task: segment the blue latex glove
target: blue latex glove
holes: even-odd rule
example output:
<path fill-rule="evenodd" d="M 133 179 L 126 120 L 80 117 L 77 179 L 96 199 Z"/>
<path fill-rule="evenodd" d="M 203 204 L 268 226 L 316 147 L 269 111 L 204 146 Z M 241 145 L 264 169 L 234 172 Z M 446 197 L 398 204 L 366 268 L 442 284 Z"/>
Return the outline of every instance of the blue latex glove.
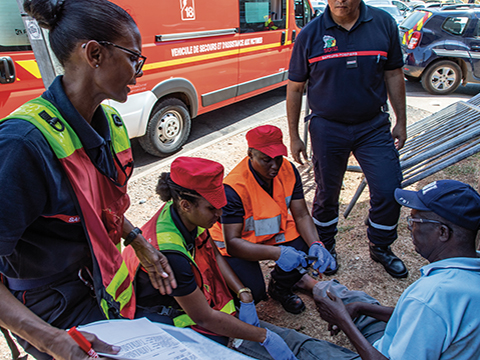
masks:
<path fill-rule="evenodd" d="M 265 341 L 262 343 L 260 343 L 268 352 L 274 360 L 298 360 L 282 338 L 277 334 L 273 332 L 266 328 L 267 333 Z"/>
<path fill-rule="evenodd" d="M 284 272 L 289 272 L 301 265 L 304 267 L 307 267 L 306 254 L 302 251 L 296 250 L 295 248 L 288 246 L 280 246 L 281 250 L 281 254 L 279 258 L 276 263 Z"/>
<path fill-rule="evenodd" d="M 315 264 L 312 266 L 314 270 L 318 270 L 319 273 L 323 273 L 329 266 L 332 270 L 336 270 L 337 265 L 335 260 L 330 253 L 322 244 L 316 242 L 311 245 L 309 251 L 309 255 L 317 257 L 317 260 L 310 260 L 308 261 L 311 263 L 315 261 Z"/>
<path fill-rule="evenodd" d="M 254 302 L 246 303 L 240 301 L 239 319 L 242 321 L 251 325 L 259 327 L 260 325 Z"/>

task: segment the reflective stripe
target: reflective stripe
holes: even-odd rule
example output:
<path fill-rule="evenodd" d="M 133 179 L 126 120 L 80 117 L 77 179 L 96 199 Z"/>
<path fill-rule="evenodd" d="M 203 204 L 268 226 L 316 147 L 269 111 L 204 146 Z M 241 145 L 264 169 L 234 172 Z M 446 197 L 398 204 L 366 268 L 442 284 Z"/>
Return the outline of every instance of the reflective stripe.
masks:
<path fill-rule="evenodd" d="M 398 223 L 394 225 L 390 226 L 385 225 L 377 224 L 371 221 L 370 217 L 368 220 L 371 226 L 375 228 L 380 230 L 384 230 L 388 231 L 393 230 L 397 227 Z"/>
<path fill-rule="evenodd" d="M 322 222 L 318 221 L 315 217 L 312 217 L 313 220 L 316 226 L 318 226 L 327 227 L 332 225 L 338 223 L 339 218 L 338 217 L 328 222 Z"/>
<path fill-rule="evenodd" d="M 286 240 L 284 233 L 279 233 L 281 234 L 277 234 L 274 238 L 276 243 L 278 243 L 285 242 Z"/>
<path fill-rule="evenodd" d="M 124 261 L 123 261 L 120 268 L 118 270 L 106 289 L 107 293 L 111 295 L 114 299 L 120 303 L 120 310 L 129 302 L 132 296 L 132 290 L 133 290 L 131 282 L 126 290 L 124 291 L 117 297 L 116 294 L 117 291 L 125 281 L 129 281 L 129 273 L 126 265 Z"/>
<path fill-rule="evenodd" d="M 254 220 L 255 234 L 257 236 L 272 235 L 276 234 L 280 232 L 281 220 L 281 215 L 271 218 L 264 219 L 258 220 Z"/>
<path fill-rule="evenodd" d="M 222 241 L 214 241 L 214 243 L 215 243 L 217 247 L 222 249 L 226 247 L 224 242 Z"/>
<path fill-rule="evenodd" d="M 323 55 L 314 58 L 308 59 L 308 62 L 311 63 L 317 62 L 330 59 L 339 58 L 344 58 L 354 56 L 382 56 L 386 58 L 388 55 L 388 53 L 384 51 L 374 50 L 370 51 L 355 51 L 340 53 L 335 53 Z"/>
<path fill-rule="evenodd" d="M 184 327 L 195 325 L 195 323 L 187 314 L 183 314 L 179 316 L 178 316 L 173 319 L 174 325 L 174 326 L 183 328 Z"/>
<path fill-rule="evenodd" d="M 233 299 L 226 304 L 225 305 L 220 311 L 228 314 L 232 314 L 236 311 L 235 306 Z"/>
<path fill-rule="evenodd" d="M 254 221 L 253 216 L 250 217 L 246 219 L 245 218 L 244 232 L 253 231 L 255 230 L 254 225 Z"/>
<path fill-rule="evenodd" d="M 287 196 L 285 199 L 285 201 L 288 209 L 290 206 L 292 196 L 290 195 L 291 196 Z"/>
<path fill-rule="evenodd" d="M 196 324 L 186 313 L 173 318 L 174 326 L 179 327 L 185 327 L 189 326 L 196 325 Z M 225 305 L 220 311 L 227 314 L 232 314 L 236 311 L 233 299 L 228 302 Z"/>

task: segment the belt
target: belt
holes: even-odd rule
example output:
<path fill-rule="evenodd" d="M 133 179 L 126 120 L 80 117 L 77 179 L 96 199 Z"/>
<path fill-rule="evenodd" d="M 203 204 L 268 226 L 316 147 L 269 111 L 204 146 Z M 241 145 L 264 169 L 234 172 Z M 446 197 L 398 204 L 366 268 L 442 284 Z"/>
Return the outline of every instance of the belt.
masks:
<path fill-rule="evenodd" d="M 140 308 L 150 313 L 156 313 L 163 316 L 166 316 L 172 319 L 185 313 L 182 309 L 176 309 L 172 307 L 168 307 L 163 305 L 158 305 L 150 307 L 144 307 L 137 304 L 137 308 Z"/>
<path fill-rule="evenodd" d="M 71 276 L 77 278 L 77 274 L 78 270 L 82 268 L 84 261 L 69 266 L 64 270 L 60 273 L 54 274 L 46 277 L 33 279 L 26 279 L 10 278 L 5 276 L 6 285 L 10 290 L 17 291 L 25 291 L 45 286 L 53 283 L 62 279 L 65 279 Z"/>

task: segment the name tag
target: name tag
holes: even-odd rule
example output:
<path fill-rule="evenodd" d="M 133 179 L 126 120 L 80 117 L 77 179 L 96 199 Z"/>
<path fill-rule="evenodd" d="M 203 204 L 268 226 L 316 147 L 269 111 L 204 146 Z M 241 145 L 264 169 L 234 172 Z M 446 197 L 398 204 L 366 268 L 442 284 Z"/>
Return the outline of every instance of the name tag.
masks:
<path fill-rule="evenodd" d="M 346 60 L 346 68 L 348 69 L 353 68 L 357 68 L 358 66 L 357 61 L 357 57 L 355 56 L 351 56 L 353 57 L 347 57 Z"/>

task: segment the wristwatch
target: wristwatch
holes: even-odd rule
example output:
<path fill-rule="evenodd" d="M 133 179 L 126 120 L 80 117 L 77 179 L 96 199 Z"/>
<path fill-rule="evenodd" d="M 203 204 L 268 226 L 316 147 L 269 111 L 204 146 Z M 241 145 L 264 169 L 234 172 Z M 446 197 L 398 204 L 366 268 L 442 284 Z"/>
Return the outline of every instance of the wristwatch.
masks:
<path fill-rule="evenodd" d="M 237 297 L 240 298 L 240 296 L 243 292 L 247 292 L 251 294 L 252 292 L 250 288 L 246 287 L 245 287 L 241 289 L 237 292 Z"/>
<path fill-rule="evenodd" d="M 124 245 L 125 247 L 131 244 L 136 238 L 139 234 L 142 234 L 142 230 L 140 228 L 136 227 L 127 235 L 127 236 L 124 241 Z"/>

